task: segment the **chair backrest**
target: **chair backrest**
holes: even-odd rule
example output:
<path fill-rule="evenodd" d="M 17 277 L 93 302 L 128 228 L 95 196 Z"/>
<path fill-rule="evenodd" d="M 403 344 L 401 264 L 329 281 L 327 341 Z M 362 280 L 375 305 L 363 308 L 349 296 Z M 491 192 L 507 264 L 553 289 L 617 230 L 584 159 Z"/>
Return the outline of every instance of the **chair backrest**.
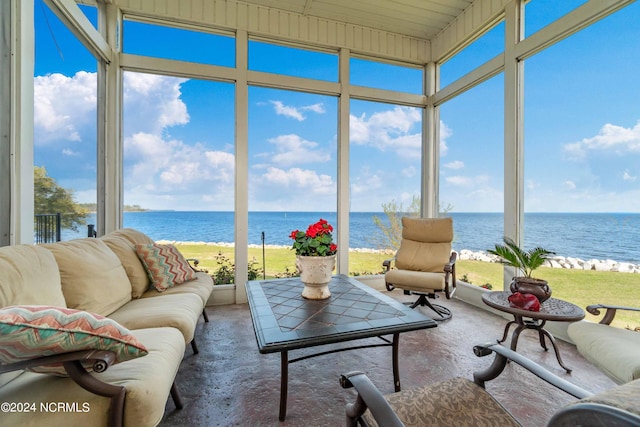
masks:
<path fill-rule="evenodd" d="M 395 264 L 398 269 L 429 272 L 443 272 L 444 265 L 449 262 L 453 237 L 453 218 L 415 218 L 403 217 L 402 222 L 403 227 L 401 244 L 396 256 Z"/>

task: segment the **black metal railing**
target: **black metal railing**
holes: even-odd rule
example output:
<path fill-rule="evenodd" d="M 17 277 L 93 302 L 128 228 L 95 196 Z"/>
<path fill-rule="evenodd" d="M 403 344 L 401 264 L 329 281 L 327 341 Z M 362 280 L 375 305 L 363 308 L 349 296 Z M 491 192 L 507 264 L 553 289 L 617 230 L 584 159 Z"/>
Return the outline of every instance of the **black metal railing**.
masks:
<path fill-rule="evenodd" d="M 39 244 L 42 243 L 49 243 L 56 242 L 61 240 L 61 213 L 57 213 L 53 214 L 35 214 L 35 228 L 34 232 L 35 236 L 35 243 Z"/>

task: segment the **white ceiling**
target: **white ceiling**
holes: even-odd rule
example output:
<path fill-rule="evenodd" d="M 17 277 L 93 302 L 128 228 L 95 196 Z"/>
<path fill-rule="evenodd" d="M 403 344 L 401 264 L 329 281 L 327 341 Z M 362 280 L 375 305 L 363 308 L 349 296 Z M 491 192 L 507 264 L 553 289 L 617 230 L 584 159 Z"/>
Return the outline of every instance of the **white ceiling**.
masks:
<path fill-rule="evenodd" d="M 240 0 L 246 3 L 269 7 L 310 16 L 348 23 L 415 37 L 422 39 L 431 39 L 448 25 L 464 10 L 472 4 L 473 0 Z"/>

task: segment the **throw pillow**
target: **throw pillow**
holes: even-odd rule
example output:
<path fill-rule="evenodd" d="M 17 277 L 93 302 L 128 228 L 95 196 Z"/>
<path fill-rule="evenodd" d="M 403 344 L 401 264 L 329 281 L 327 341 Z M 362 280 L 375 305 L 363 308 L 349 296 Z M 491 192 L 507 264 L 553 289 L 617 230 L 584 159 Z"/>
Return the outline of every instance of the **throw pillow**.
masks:
<path fill-rule="evenodd" d="M 144 265 L 153 286 L 160 292 L 177 285 L 196 278 L 195 272 L 176 247 L 170 244 L 165 245 L 153 243 L 147 244 L 137 244 L 135 248 L 136 252 Z"/>
<path fill-rule="evenodd" d="M 39 357 L 85 350 L 101 350 L 114 351 L 116 355 L 115 364 L 146 355 L 148 350 L 133 336 L 129 330 L 111 319 L 89 312 L 67 308 L 33 305 L 11 306 L 0 309 L 0 362 L 7 364 Z M 68 375 L 61 363 L 30 368 L 31 371 L 62 376 Z M 84 367 L 90 370 L 90 365 Z"/>

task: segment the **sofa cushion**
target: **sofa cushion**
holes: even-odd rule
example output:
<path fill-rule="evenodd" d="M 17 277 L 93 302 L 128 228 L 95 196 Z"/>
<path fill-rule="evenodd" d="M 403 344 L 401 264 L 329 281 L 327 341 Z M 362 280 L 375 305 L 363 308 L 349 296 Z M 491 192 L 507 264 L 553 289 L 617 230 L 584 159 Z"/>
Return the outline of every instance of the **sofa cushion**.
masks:
<path fill-rule="evenodd" d="M 125 270 L 131 284 L 131 294 L 132 298 L 139 298 L 143 293 L 149 289 L 150 285 L 150 279 L 140 259 L 137 255 L 135 249 L 135 244 L 122 235 L 111 233 L 100 238 L 116 255 L 120 260 Z"/>
<path fill-rule="evenodd" d="M 27 304 L 39 304 L 63 307 L 67 306 L 61 287 L 61 281 L 57 263 L 52 253 L 42 247 L 33 245 L 16 245 L 12 246 L 0 247 L 0 307 Z"/>
<path fill-rule="evenodd" d="M 165 327 L 130 331 L 148 349 L 149 355 L 109 367 L 105 372 L 90 374 L 102 381 L 126 387 L 123 426 L 154 426 L 159 424 L 164 414 L 169 393 L 185 351 L 185 345 L 182 335 L 176 329 Z M 110 399 L 85 391 L 69 378 L 63 378 L 29 372 L 24 373 L 0 389 L 0 402 L 36 402 L 38 411 L 40 402 L 78 402 L 79 410 L 73 411 L 27 412 L 2 413 L 0 423 L 3 427 L 50 426 L 107 426 Z M 82 411 L 85 402 L 91 410 Z"/>
<path fill-rule="evenodd" d="M 106 316 L 131 300 L 131 285 L 124 269 L 119 259 L 102 240 L 91 238 L 86 238 L 52 244 L 42 245 L 48 249 L 54 254 L 59 268 L 62 285 L 62 290 L 68 307 L 87 311 Z"/>
<path fill-rule="evenodd" d="M 569 336 L 583 356 L 620 385 L 640 378 L 640 333 L 603 324 L 586 321 L 571 323 L 567 330 Z"/>
<path fill-rule="evenodd" d="M 196 279 L 168 289 L 162 292 L 160 292 L 153 287 L 150 287 L 148 291 L 144 293 L 141 297 L 142 298 L 156 297 L 164 295 L 183 294 L 188 293 L 197 295 L 201 298 L 203 306 L 206 306 L 214 287 L 212 278 L 209 274 L 202 272 L 196 272 Z"/>
<path fill-rule="evenodd" d="M 176 247 L 170 244 L 165 245 L 152 243 L 146 244 L 137 244 L 135 247 L 136 251 L 149 275 L 152 285 L 160 292 L 177 285 L 196 278 L 195 272 Z"/>
<path fill-rule="evenodd" d="M 140 244 L 154 243 L 153 239 L 141 232 L 135 229 L 131 228 L 126 228 L 122 229 L 116 230 L 108 234 L 110 236 L 117 236 L 122 237 L 127 240 L 133 245 Z"/>
<path fill-rule="evenodd" d="M 42 356 L 47 356 L 81 350 L 99 350 L 114 351 L 116 355 L 115 363 L 147 355 L 147 349 L 125 328 L 113 320 L 81 310 L 33 305 L 26 306 L 11 306 L 0 309 L 0 361 L 7 364 Z M 48 373 L 63 376 L 67 373 L 61 364 L 29 368 L 35 372 Z M 90 365 L 84 366 L 89 369 Z"/>
<path fill-rule="evenodd" d="M 193 293 L 168 295 L 155 298 L 142 298 L 133 300 L 109 316 L 120 324 L 131 330 L 166 326 L 174 327 L 182 332 L 186 344 L 193 339 L 198 320 L 202 313 L 204 306 L 200 297 Z"/>

